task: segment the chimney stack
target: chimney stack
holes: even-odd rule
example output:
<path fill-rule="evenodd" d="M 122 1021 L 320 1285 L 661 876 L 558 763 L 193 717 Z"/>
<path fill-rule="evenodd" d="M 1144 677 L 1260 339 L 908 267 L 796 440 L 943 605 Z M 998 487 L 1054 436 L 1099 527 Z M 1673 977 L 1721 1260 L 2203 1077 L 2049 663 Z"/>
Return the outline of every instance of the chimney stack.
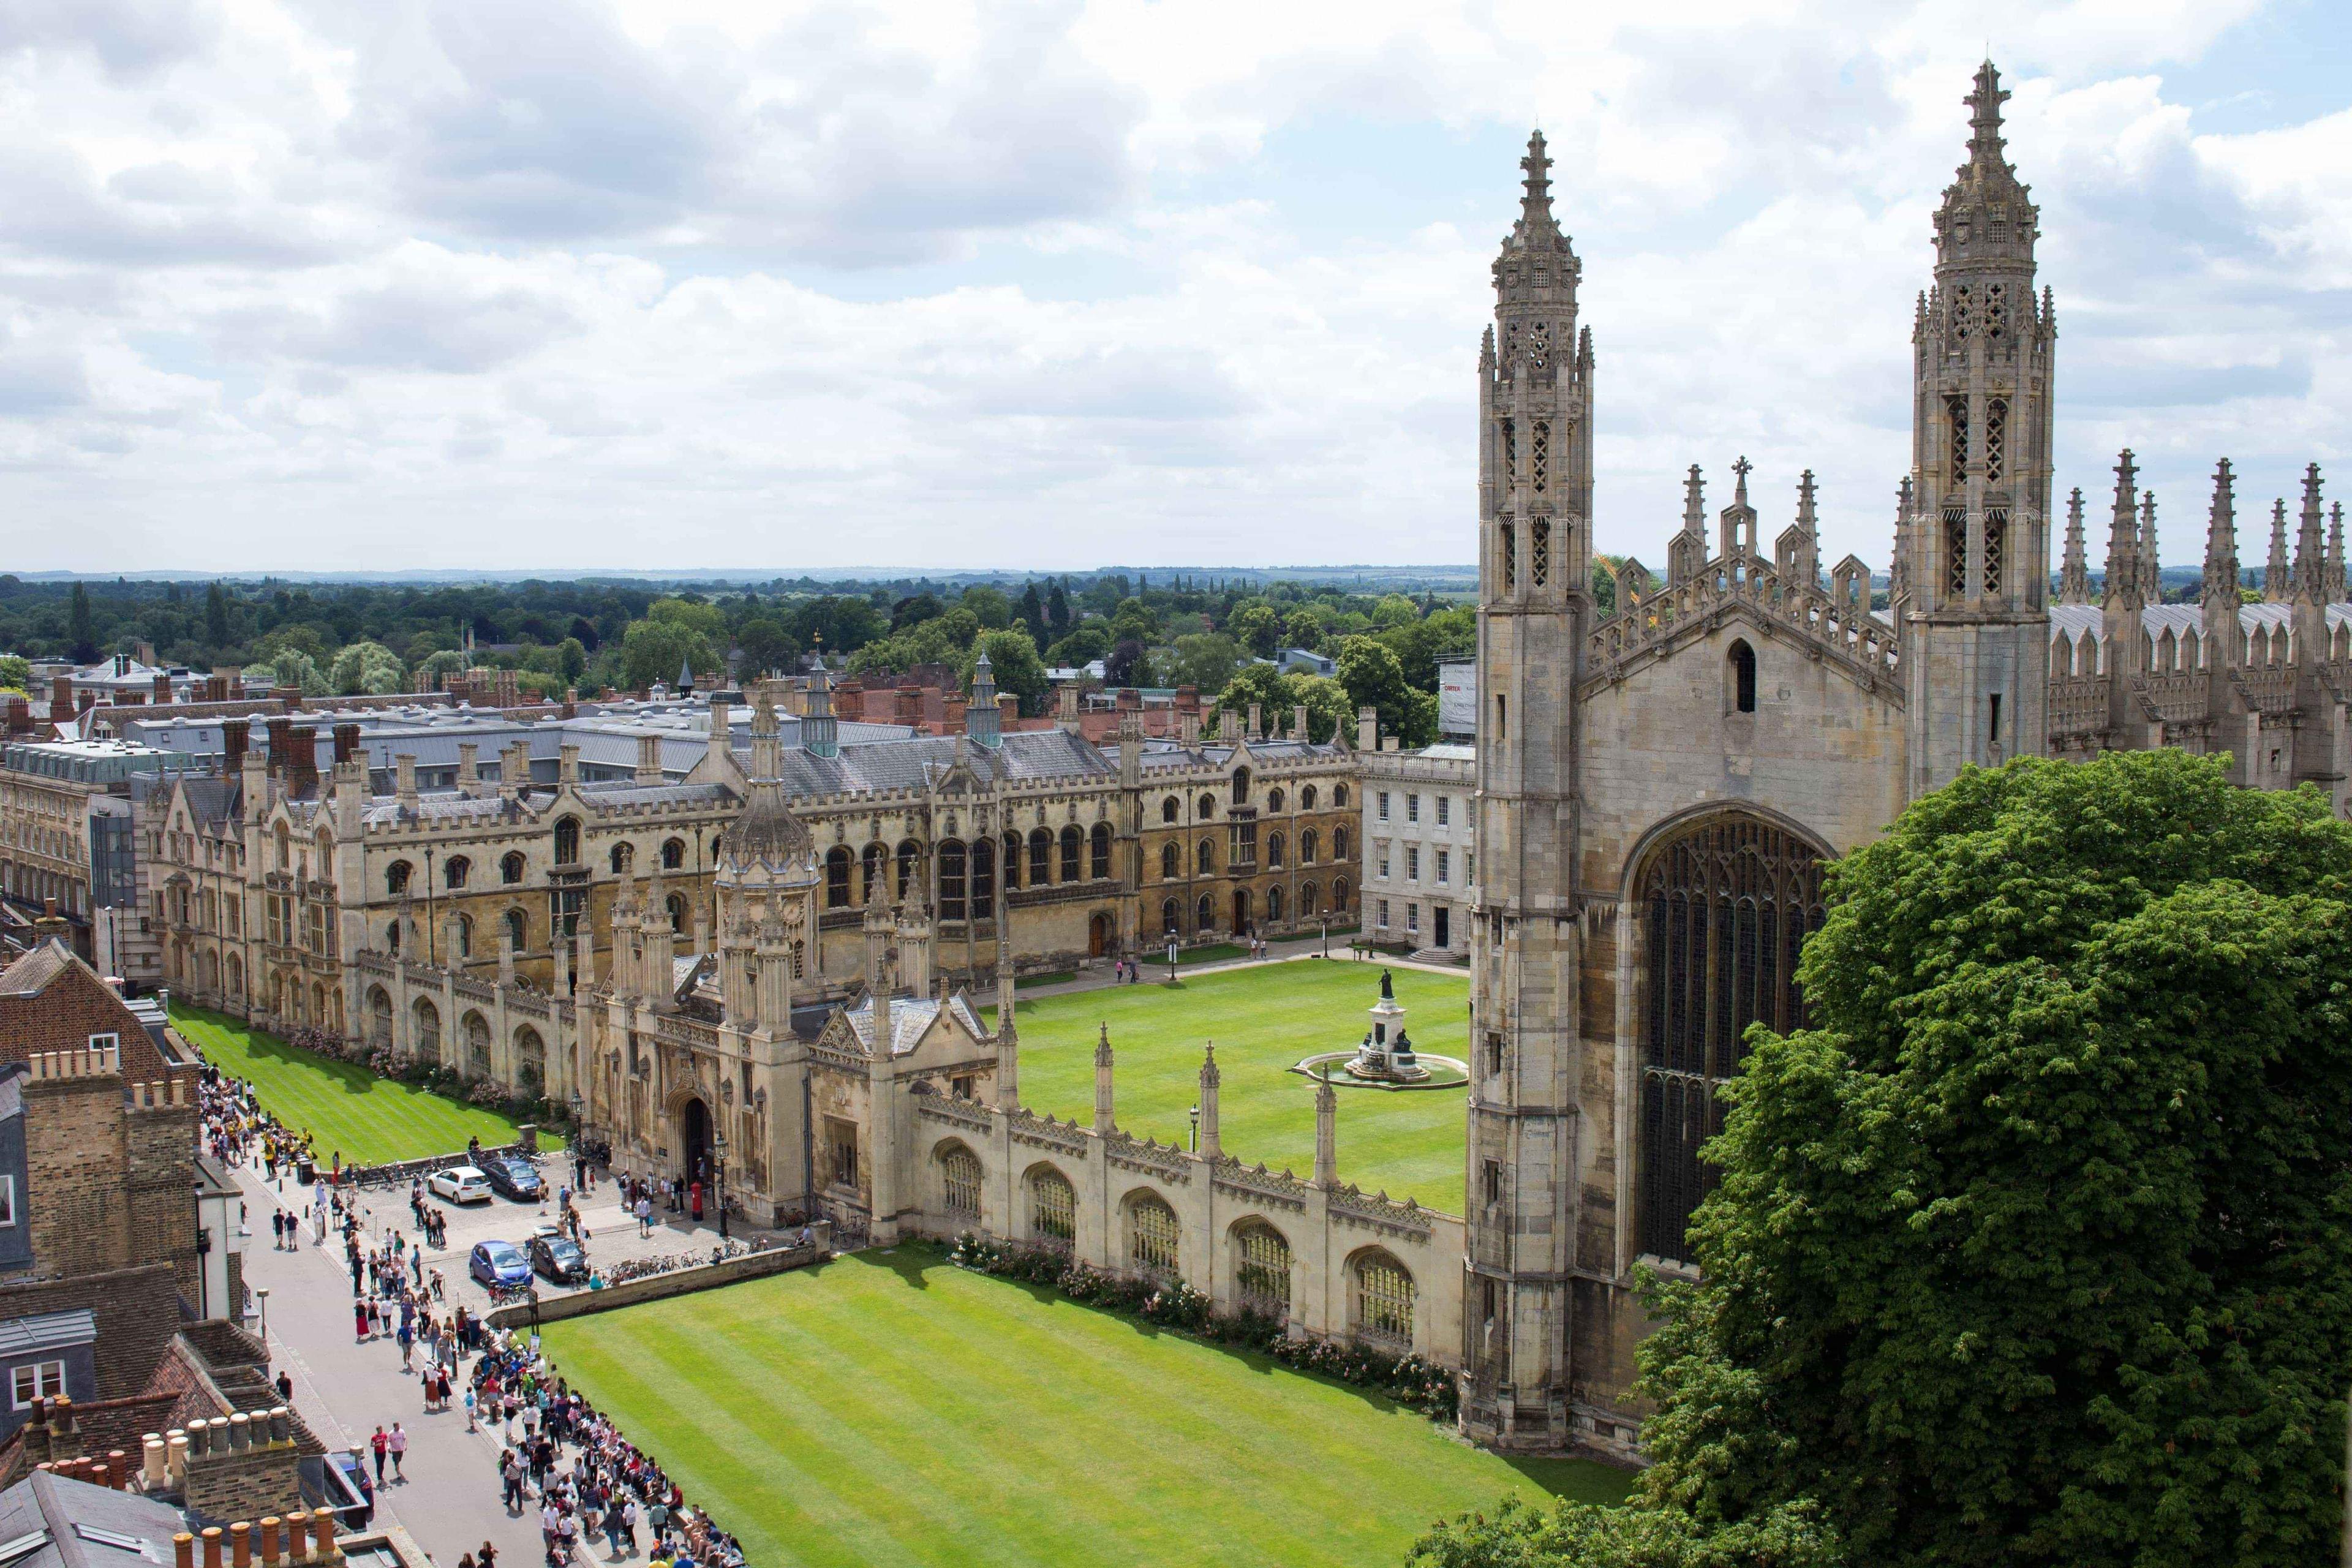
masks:
<path fill-rule="evenodd" d="M 152 677 L 152 702 L 157 705 L 169 705 L 173 700 L 171 678 L 167 672 L 159 672 Z"/>
<path fill-rule="evenodd" d="M 337 722 L 332 728 L 333 760 L 338 766 L 351 761 L 358 754 L 361 728 L 357 722 Z"/>
<path fill-rule="evenodd" d="M 70 676 L 66 674 L 58 674 L 52 677 L 50 701 L 50 717 L 55 721 L 70 717 L 74 710 L 74 696 Z"/>
<path fill-rule="evenodd" d="M 287 785 L 289 795 L 295 798 L 304 798 L 315 793 L 318 781 L 315 725 L 294 726 L 290 731 L 292 749 L 289 761 Z"/>
<path fill-rule="evenodd" d="M 267 721 L 268 769 L 284 783 L 294 746 L 291 737 L 292 722 L 290 718 L 275 715 Z"/>
<path fill-rule="evenodd" d="M 224 776 L 235 774 L 241 771 L 249 743 L 249 719 L 228 719 L 223 721 L 222 727 L 224 746 L 222 770 Z"/>

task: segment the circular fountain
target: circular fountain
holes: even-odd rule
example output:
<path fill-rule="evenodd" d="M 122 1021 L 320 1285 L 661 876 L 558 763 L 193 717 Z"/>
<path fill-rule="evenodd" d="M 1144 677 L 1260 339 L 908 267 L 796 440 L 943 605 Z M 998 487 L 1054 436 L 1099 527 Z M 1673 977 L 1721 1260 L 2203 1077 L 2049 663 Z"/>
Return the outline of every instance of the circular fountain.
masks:
<path fill-rule="evenodd" d="M 1371 1025 L 1355 1049 L 1320 1053 L 1302 1060 L 1290 1070 L 1340 1087 L 1365 1087 L 1394 1089 L 1462 1088 L 1467 1084 L 1467 1065 L 1458 1059 L 1420 1052 L 1415 1048 L 1404 1026 L 1404 1007 L 1395 999 L 1391 973 L 1381 971 L 1380 995 L 1370 1011 Z"/>

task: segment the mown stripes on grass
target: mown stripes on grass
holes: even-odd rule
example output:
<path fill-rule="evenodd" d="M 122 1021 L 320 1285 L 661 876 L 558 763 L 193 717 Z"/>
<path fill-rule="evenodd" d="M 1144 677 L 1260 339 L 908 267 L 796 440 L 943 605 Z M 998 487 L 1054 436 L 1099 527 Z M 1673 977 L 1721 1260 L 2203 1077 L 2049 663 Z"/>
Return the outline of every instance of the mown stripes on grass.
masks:
<path fill-rule="evenodd" d="M 319 1155 L 330 1163 L 339 1154 L 344 1163 L 375 1164 L 462 1152 L 472 1136 L 489 1147 L 514 1142 L 517 1124 L 500 1113 L 468 1105 L 294 1046 L 222 1014 L 175 1005 L 172 1010 L 174 1025 L 216 1068 L 251 1082 L 262 1107 L 285 1123 L 312 1134 Z M 542 1145 L 558 1142 L 542 1133 Z"/>
<path fill-rule="evenodd" d="M 544 1339 L 560 1372 L 607 1410 L 765 1563 L 916 1568 L 946 1563 L 1024 1568 L 1098 1563 L 1281 1565 L 1393 1563 L 1434 1518 L 1495 1504 L 1507 1490 L 1617 1500 L 1627 1484 L 1620 1473 L 1578 1461 L 1510 1462 L 1460 1444 L 1424 1418 L 1368 1394 L 1074 1304 L 1049 1291 L 949 1268 L 934 1251 L 909 1246 L 749 1284 L 551 1325 Z"/>

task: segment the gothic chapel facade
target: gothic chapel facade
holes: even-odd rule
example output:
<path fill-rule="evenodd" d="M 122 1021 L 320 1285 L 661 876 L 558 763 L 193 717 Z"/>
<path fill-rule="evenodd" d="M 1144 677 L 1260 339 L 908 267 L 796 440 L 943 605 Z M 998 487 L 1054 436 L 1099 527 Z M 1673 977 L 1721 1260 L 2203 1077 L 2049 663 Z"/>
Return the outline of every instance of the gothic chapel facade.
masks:
<path fill-rule="evenodd" d="M 1615 613 L 1602 618 L 1591 595 L 1596 363 L 1591 332 L 1577 320 L 1580 264 L 1552 212 L 1543 138 L 1530 141 L 1521 212 L 1492 268 L 1497 307 L 1479 360 L 1480 702 L 1463 1367 L 1465 1430 L 1506 1448 L 1633 1447 L 1639 1415 L 1623 1399 L 1645 1323 L 1634 1289 L 1637 1267 L 1685 1269 L 1686 1225 L 1711 1177 L 1698 1150 L 1721 1125 L 1716 1087 L 1738 1071 L 1747 1026 L 1798 1026 L 1804 1005 L 1792 974 L 1801 941 L 1824 918 L 1821 869 L 1971 763 L 2163 744 L 2232 753 L 2248 785 L 2319 784 L 2344 808 L 2345 689 L 2352 684 L 2352 606 L 2345 604 L 2341 525 L 2322 546 L 2316 468 L 2307 475 L 2298 561 L 2287 568 L 2284 501 L 2276 512 L 2268 603 L 2241 607 L 2228 464 L 2217 477 L 2203 606 L 2156 605 L 2154 507 L 2122 458 L 2104 603 L 2089 602 L 2077 490 L 2058 606 L 2049 603 L 2055 309 L 2034 276 L 2037 210 L 2003 154 L 1999 76 L 1988 62 L 1975 78 L 1968 153 L 1935 218 L 1936 267 L 1914 321 L 1914 447 L 1900 497 L 1887 605 L 1874 611 L 1870 570 L 1852 555 L 1822 573 L 1810 471 L 1800 479 L 1794 521 L 1765 546 L 1742 459 L 1731 503 L 1708 519 L 1696 466 L 1661 582 L 1634 559 L 1615 568 Z"/>

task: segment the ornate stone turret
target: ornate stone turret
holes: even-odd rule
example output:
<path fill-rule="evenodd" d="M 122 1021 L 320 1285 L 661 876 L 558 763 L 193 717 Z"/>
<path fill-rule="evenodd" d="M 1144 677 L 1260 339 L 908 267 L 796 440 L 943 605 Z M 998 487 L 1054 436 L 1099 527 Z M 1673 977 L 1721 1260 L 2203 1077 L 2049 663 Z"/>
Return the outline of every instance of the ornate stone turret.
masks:
<path fill-rule="evenodd" d="M 2274 501 L 2270 545 L 2264 573 L 2262 596 L 2267 602 L 2283 602 L 2288 597 L 2290 573 L 2287 540 L 2286 504 L 2283 497 Z"/>
<path fill-rule="evenodd" d="M 2059 604 L 2084 606 L 2091 602 L 2087 567 L 2083 491 L 2075 486 L 2070 494 L 2058 596 Z"/>
<path fill-rule="evenodd" d="M 810 679 L 807 693 L 807 710 L 801 721 L 802 747 L 812 756 L 825 758 L 838 757 L 839 752 L 839 721 L 834 710 L 830 675 L 820 668 Z"/>
<path fill-rule="evenodd" d="M 721 987 L 732 1022 L 749 1030 L 788 1031 L 791 1008 L 818 985 L 814 964 L 804 961 L 816 928 L 816 901 L 823 874 L 812 835 L 790 807 L 784 782 L 781 724 L 769 685 L 757 688 L 751 727 L 751 759 L 744 805 L 721 837 L 713 879 L 721 943 Z"/>
<path fill-rule="evenodd" d="M 1002 745 L 1001 716 L 991 661 L 983 650 L 976 660 L 965 718 L 966 734 L 973 745 L 992 750 Z"/>
<path fill-rule="evenodd" d="M 2331 504 L 2325 583 L 2325 596 L 2329 603 L 2344 603 L 2347 591 L 2345 528 L 2343 502 L 2339 501 Z"/>
<path fill-rule="evenodd" d="M 2323 529 L 2324 510 L 2321 494 L 2321 470 L 2315 462 L 2306 468 L 2293 573 L 2294 598 L 2318 605 L 2326 602 L 2326 574 Z M 2305 649 L 2315 645 L 2304 644 Z"/>
<path fill-rule="evenodd" d="M 1101 1026 L 1095 1056 L 1095 1131 L 1107 1135 L 1115 1130 L 1113 1090 L 1113 1052 L 1108 1035 L 1108 1027 L 1106 1022 Z"/>
<path fill-rule="evenodd" d="M 2133 453 L 2127 448 L 2121 453 L 2116 468 L 2116 481 L 2105 574 L 2104 602 L 2111 616 L 2120 609 L 2137 610 L 2143 605 L 2144 581 L 2139 560 L 2140 541 L 2136 480 L 2137 469 Z M 2107 629 L 2109 637 L 2121 637 L 2111 618 Z"/>
<path fill-rule="evenodd" d="M 1819 578 L 1819 548 L 1815 478 L 1810 468 L 1801 474 L 1796 520 L 1776 541 L 1776 570 L 1784 583 L 1816 588 Z"/>
<path fill-rule="evenodd" d="M 2209 517 L 2208 539 L 2203 566 L 2200 602 L 2204 610 L 2205 647 L 2208 665 L 2235 664 L 2240 622 L 2239 565 L 2234 521 L 2233 476 L 2229 459 L 2223 458 L 2217 465 Z"/>
<path fill-rule="evenodd" d="M 1337 1094 L 1328 1076 L 1318 1079 L 1315 1100 L 1316 1136 L 1314 1184 L 1328 1190 L 1337 1187 L 1336 1135 Z"/>
<path fill-rule="evenodd" d="M 1019 1107 L 1017 1002 L 1013 947 L 1010 927 L 1010 907 L 1004 886 L 1009 877 L 999 878 L 996 910 L 997 953 L 996 964 L 997 1001 L 995 1104 L 1007 1110 Z"/>
<path fill-rule="evenodd" d="M 2162 595 L 2157 531 L 2156 497 L 2151 489 L 2142 493 L 2140 507 L 2141 527 L 2138 552 L 2141 598 L 2145 605 L 2162 604 Z"/>
<path fill-rule="evenodd" d="M 1213 1041 L 1204 1047 L 1204 1059 L 1199 1074 L 1198 1106 L 1200 1119 L 1197 1152 L 1205 1159 L 1217 1160 L 1222 1153 L 1219 1126 L 1219 1098 L 1221 1074 L 1214 1058 Z"/>

